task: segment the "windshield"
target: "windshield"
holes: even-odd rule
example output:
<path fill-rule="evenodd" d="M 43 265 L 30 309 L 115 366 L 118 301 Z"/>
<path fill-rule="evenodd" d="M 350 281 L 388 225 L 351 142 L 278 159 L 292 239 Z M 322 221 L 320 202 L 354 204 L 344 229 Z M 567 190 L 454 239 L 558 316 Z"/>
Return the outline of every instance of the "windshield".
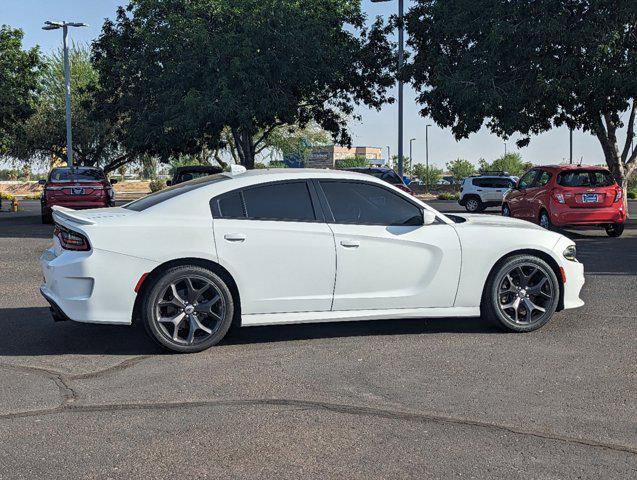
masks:
<path fill-rule="evenodd" d="M 224 174 L 215 174 L 178 184 L 151 194 L 129 203 L 122 207 L 139 212 L 175 197 L 196 189 L 221 181 L 230 179 L 230 177 Z"/>
<path fill-rule="evenodd" d="M 567 187 L 604 187 L 613 185 L 615 182 L 610 172 L 603 170 L 573 170 L 571 171 L 563 172 L 558 175 L 557 182 L 559 185 Z"/>
<path fill-rule="evenodd" d="M 105 175 L 101 169 L 91 168 L 55 168 L 50 175 L 50 181 L 54 182 L 75 181 L 101 181 L 105 180 Z"/>

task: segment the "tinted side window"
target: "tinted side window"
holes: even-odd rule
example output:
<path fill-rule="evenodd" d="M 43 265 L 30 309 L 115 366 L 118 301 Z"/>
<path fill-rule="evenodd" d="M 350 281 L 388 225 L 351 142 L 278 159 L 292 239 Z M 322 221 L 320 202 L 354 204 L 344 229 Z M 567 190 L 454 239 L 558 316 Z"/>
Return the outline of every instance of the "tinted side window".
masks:
<path fill-rule="evenodd" d="M 307 184 L 303 182 L 276 183 L 244 189 L 243 195 L 247 217 L 251 219 L 301 221 L 315 221 L 316 217 Z"/>
<path fill-rule="evenodd" d="M 534 186 L 541 187 L 547 185 L 550 180 L 551 176 L 551 174 L 545 171 L 540 171 L 540 172 L 537 178 L 534 183 Z"/>
<path fill-rule="evenodd" d="M 477 178 L 473 180 L 473 184 L 476 186 L 484 188 L 491 188 L 494 186 L 493 181 L 493 179 L 485 178 Z"/>
<path fill-rule="evenodd" d="M 493 184 L 495 188 L 511 188 L 512 184 L 511 180 L 504 178 L 500 179 L 493 179 Z"/>
<path fill-rule="evenodd" d="M 239 191 L 234 191 L 215 199 L 217 206 L 216 210 L 220 218 L 241 218 L 245 217 L 242 197 Z"/>
<path fill-rule="evenodd" d="M 364 183 L 320 181 L 321 185 L 333 214 L 336 223 L 382 225 L 392 226 L 403 225 L 422 225 L 422 212 L 420 208 L 396 194 L 380 186 Z"/>
<path fill-rule="evenodd" d="M 535 170 L 531 170 L 522 176 L 519 182 L 520 189 L 524 189 L 529 187 L 533 182 L 537 173 L 537 171 Z"/>

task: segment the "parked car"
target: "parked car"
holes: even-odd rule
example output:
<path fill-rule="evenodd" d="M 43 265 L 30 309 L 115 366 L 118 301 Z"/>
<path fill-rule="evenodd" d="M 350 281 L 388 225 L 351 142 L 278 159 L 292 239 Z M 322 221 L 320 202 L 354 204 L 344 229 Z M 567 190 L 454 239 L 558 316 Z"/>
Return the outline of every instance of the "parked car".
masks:
<path fill-rule="evenodd" d="M 479 212 L 489 207 L 501 207 L 505 193 L 515 185 L 516 181 L 513 177 L 503 172 L 504 173 L 468 177 L 463 180 L 460 190 L 460 195 L 458 203 L 470 212 Z"/>
<path fill-rule="evenodd" d="M 600 167 L 569 165 L 537 167 L 524 174 L 514 188 L 506 194 L 502 208 L 502 215 L 524 219 L 538 224 L 548 230 L 555 226 L 602 226 L 610 237 L 619 237 L 623 232 L 627 214 L 622 199 L 623 192 L 608 169 Z"/>
<path fill-rule="evenodd" d="M 174 170 L 172 179 L 166 182 L 167 186 L 175 185 L 198 178 L 214 174 L 222 173 L 223 169 L 217 166 L 212 166 L 205 165 L 201 166 L 189 166 L 179 167 Z"/>
<path fill-rule="evenodd" d="M 413 192 L 393 169 L 381 167 L 353 167 L 344 170 L 353 172 L 371 175 L 384 181 L 408 193 L 413 194 Z"/>
<path fill-rule="evenodd" d="M 41 198 L 41 211 L 42 223 L 49 224 L 53 222 L 52 215 L 52 206 L 58 206 L 70 207 L 76 209 L 110 207 L 114 206 L 114 193 L 112 185 L 118 182 L 114 179 L 109 181 L 106 177 L 102 169 L 93 167 L 62 167 L 52 169 L 48 176 L 47 180 L 40 180 L 38 183 L 44 186 Z"/>
<path fill-rule="evenodd" d="M 373 176 L 334 170 L 285 169 L 216 174 L 171 187 L 114 209 L 83 211 L 54 206 L 55 230 L 53 247 L 45 251 L 40 259 L 45 280 L 40 290 L 51 306 L 54 318 L 105 324 L 127 324 L 140 320 L 151 337 L 164 347 L 177 352 L 197 352 L 218 343 L 232 325 L 245 326 L 382 319 L 483 316 L 514 332 L 532 331 L 547 323 L 555 311 L 583 306 L 579 293 L 584 281 L 582 265 L 576 259 L 575 243 L 564 236 L 520 220 L 493 216 L 443 215 L 411 195 Z"/>

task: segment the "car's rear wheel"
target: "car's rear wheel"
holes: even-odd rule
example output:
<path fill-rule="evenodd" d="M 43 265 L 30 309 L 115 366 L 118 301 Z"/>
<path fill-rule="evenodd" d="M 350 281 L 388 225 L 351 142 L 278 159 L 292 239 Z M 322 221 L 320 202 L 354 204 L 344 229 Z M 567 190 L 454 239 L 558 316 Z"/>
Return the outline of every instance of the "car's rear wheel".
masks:
<path fill-rule="evenodd" d="M 605 225 L 605 229 L 608 236 L 611 237 L 617 237 L 621 236 L 624 230 L 624 224 L 622 223 L 615 223 L 611 224 Z"/>
<path fill-rule="evenodd" d="M 149 335 L 163 347 L 174 352 L 187 353 L 202 351 L 218 343 L 226 334 L 232 323 L 234 308 L 232 295 L 224 280 L 210 270 L 194 265 L 184 265 L 171 268 L 161 274 L 145 292 L 142 305 L 142 320 Z"/>
<path fill-rule="evenodd" d="M 538 222 L 541 227 L 547 229 L 547 230 L 551 230 L 553 226 L 548 213 L 546 210 L 542 210 L 540 213 Z"/>
<path fill-rule="evenodd" d="M 484 208 L 481 201 L 478 197 L 472 196 L 466 200 L 465 205 L 466 210 L 473 213 L 478 212 L 484 209 Z"/>
<path fill-rule="evenodd" d="M 482 304 L 482 315 L 491 320 L 495 320 L 501 326 L 508 330 L 516 332 L 528 332 L 538 329 L 548 322 L 557 308 L 559 302 L 560 290 L 557 278 L 552 268 L 543 259 L 530 255 L 516 255 L 505 260 L 492 272 L 485 287 Z"/>

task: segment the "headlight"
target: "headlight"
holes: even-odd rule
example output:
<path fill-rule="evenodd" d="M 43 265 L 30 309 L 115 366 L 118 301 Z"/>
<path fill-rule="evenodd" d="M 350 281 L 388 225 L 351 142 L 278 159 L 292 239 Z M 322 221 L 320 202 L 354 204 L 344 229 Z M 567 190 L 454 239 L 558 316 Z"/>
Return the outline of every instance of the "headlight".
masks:
<path fill-rule="evenodd" d="M 563 255 L 567 260 L 573 261 L 577 261 L 576 256 L 576 246 L 574 245 L 570 245 L 564 250 Z"/>

